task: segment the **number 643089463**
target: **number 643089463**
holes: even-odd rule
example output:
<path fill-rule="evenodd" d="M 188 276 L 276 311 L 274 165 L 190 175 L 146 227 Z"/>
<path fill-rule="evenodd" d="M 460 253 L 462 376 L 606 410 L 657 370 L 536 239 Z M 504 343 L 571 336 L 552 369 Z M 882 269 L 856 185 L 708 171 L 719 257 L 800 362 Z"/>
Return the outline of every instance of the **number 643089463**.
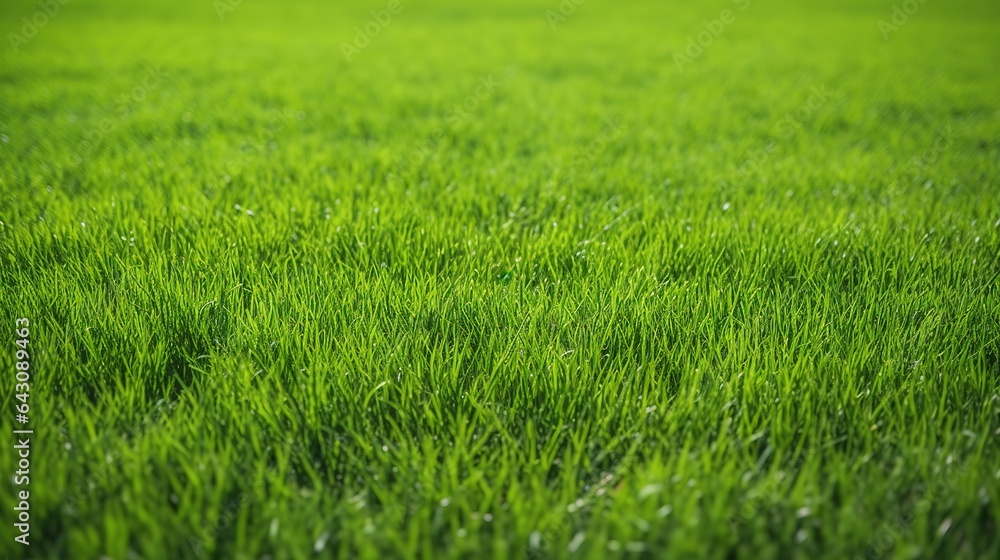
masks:
<path fill-rule="evenodd" d="M 17 377 L 18 381 L 27 381 L 30 366 L 29 361 L 29 354 L 27 350 L 29 343 L 29 329 L 30 323 L 28 319 L 24 318 L 18 318 L 15 322 L 16 331 L 15 332 L 18 338 L 15 343 L 20 349 L 16 351 L 16 363 Z"/>

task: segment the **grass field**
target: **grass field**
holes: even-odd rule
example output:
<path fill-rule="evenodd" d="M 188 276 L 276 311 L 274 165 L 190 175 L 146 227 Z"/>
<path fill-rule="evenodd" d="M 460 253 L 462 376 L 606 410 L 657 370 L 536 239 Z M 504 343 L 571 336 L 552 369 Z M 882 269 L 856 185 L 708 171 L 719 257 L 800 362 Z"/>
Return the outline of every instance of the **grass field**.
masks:
<path fill-rule="evenodd" d="M 984 0 L 791 2 L 787 0 L 638 1 L 568 0 L 273 2 L 261 0 L 5 1 L 0 15 L 0 293 L 1 432 L 30 429 L 30 483 L 17 484 L 19 434 L 0 444 L 0 557 L 98 559 L 257 558 L 998 558 L 1000 548 L 1000 3 Z M 30 491 L 30 546 L 15 542 L 22 491 Z"/>

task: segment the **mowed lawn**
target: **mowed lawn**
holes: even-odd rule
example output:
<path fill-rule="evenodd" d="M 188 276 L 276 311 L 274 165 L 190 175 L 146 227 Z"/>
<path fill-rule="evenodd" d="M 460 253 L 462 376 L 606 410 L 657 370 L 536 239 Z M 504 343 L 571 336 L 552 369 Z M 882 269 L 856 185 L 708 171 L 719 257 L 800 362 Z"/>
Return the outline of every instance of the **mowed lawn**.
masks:
<path fill-rule="evenodd" d="M 49 559 L 310 558 L 1000 558 L 1000 3 L 987 0 L 793 2 L 789 0 L 639 1 L 411 0 L 348 2 L 8 0 L 0 13 L 0 306 L 1 432 L 32 428 L 29 486 L 13 484 L 18 458 L 13 434 L 0 447 L 0 557 Z M 30 320 L 30 422 L 16 421 L 17 318 Z M 30 547 L 15 543 L 17 492 L 30 489 Z"/>

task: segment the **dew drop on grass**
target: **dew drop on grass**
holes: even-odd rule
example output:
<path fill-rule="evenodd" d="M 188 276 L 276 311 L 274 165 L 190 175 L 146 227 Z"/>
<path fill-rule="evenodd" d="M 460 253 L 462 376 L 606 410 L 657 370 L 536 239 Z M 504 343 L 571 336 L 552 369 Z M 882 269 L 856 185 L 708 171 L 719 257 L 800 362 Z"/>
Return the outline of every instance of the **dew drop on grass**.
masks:
<path fill-rule="evenodd" d="M 573 538 L 567 546 L 567 550 L 570 552 L 574 552 L 578 550 L 585 540 L 585 536 L 583 532 L 577 532 Z"/>

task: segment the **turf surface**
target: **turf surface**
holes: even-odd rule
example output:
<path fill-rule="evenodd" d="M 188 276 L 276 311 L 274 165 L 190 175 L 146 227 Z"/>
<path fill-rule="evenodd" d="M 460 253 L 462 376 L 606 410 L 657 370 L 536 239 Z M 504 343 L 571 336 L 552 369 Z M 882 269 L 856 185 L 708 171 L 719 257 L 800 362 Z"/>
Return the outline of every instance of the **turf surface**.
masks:
<path fill-rule="evenodd" d="M 15 544 L 15 484 L 1 485 L 0 553 L 15 558 L 613 557 L 642 558 L 997 558 L 1000 470 L 1000 4 L 966 0 L 893 3 L 850 1 L 809 4 L 778 0 L 585 2 L 527 1 L 316 2 L 79 0 L 65 3 L 4 2 L 0 24 L 9 39 L 0 51 L 0 362 L 6 373 L 0 431 L 16 430 L 17 317 L 30 320 L 31 546 Z M 12 435 L 0 452 L 4 477 L 17 465 Z"/>

